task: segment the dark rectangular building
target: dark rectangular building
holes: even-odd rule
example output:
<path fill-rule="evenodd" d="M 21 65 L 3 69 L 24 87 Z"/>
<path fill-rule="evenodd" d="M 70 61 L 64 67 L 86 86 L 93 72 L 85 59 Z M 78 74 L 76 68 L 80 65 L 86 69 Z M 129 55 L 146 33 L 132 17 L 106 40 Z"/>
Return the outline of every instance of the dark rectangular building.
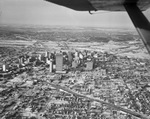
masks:
<path fill-rule="evenodd" d="M 56 55 L 56 71 L 63 71 L 63 55 L 59 53 L 57 54 Z"/>

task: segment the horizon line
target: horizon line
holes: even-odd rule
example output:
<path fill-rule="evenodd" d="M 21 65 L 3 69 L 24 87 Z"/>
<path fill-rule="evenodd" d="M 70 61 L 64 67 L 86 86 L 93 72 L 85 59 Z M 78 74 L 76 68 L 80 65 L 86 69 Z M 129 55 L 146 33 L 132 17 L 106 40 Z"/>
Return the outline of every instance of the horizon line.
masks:
<path fill-rule="evenodd" d="M 92 25 L 94 26 L 90 25 L 63 25 L 57 24 L 59 25 L 53 24 L 55 25 L 49 24 L 17 24 L 13 23 L 15 24 L 12 23 L 8 24 L 10 23 L 5 24 L 7 23 L 2 23 L 1 22 L 0 27 L 3 26 L 8 26 L 12 27 L 10 26 L 15 27 L 15 26 L 18 27 L 16 26 L 25 27 L 31 27 L 29 26 L 35 27 L 33 26 L 42 27 L 40 26 L 47 27 L 86 27 L 91 28 L 89 27 L 98 28 L 105 28 L 109 29 L 107 28 L 114 29 L 122 29 L 135 30 L 135 28 L 133 27 L 126 26 L 128 27 L 122 26 L 100 26 Z"/>

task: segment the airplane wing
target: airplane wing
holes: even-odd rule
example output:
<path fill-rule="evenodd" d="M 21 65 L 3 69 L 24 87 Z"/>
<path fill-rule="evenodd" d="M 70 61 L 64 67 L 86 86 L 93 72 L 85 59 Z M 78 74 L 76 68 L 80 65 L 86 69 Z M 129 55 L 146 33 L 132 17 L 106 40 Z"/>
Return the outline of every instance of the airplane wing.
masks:
<path fill-rule="evenodd" d="M 75 10 L 82 11 L 90 11 L 94 10 L 95 11 L 100 10 L 117 11 L 125 11 L 124 4 L 132 4 L 136 3 L 139 8 L 143 11 L 149 8 L 150 6 L 150 0 L 45 0 L 59 5 L 61 5 Z"/>

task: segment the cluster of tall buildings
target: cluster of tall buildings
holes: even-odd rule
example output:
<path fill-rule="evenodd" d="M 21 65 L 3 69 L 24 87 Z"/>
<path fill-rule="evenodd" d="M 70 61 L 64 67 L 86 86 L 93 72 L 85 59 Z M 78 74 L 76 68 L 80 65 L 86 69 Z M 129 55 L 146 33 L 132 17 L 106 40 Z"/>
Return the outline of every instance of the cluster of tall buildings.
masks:
<path fill-rule="evenodd" d="M 68 70 L 75 69 L 82 67 L 85 69 L 83 70 L 92 70 L 94 65 L 94 60 L 93 62 L 92 58 L 88 58 L 87 55 L 84 55 L 80 52 L 77 51 L 75 52 L 66 51 L 68 52 L 62 52 L 60 51 L 59 53 L 53 52 L 55 53 L 51 53 L 47 52 L 45 53 L 46 63 L 49 64 L 50 72 L 54 72 L 55 71 L 57 73 L 66 73 Z"/>
<path fill-rule="evenodd" d="M 3 64 L 0 70 L 0 73 L 6 73 L 13 70 L 16 70 L 16 68 L 20 69 L 21 68 L 31 66 L 29 67 L 39 66 L 43 64 L 45 67 L 45 65 L 49 67 L 49 72 L 58 73 L 65 73 L 70 70 L 79 70 L 77 69 L 84 70 L 93 70 L 97 57 L 98 59 L 98 55 L 95 51 L 95 53 L 91 53 L 90 51 L 72 51 L 74 52 L 68 51 L 51 52 L 45 51 L 47 52 L 35 55 L 30 56 L 26 54 L 18 57 L 18 59 L 16 59 L 15 67 L 15 69 L 13 64 L 13 66 L 11 65 Z"/>

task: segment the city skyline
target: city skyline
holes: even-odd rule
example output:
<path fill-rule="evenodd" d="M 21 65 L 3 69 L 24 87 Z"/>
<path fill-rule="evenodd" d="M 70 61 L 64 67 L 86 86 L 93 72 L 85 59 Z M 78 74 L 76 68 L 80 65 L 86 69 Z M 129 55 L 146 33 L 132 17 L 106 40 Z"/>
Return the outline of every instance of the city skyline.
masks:
<path fill-rule="evenodd" d="M 0 3 L 0 8 L 1 12 L 0 23 L 3 24 L 9 24 L 28 25 L 53 25 L 72 26 L 86 26 L 109 27 L 113 27 L 134 28 L 134 27 L 127 13 L 125 12 L 119 12 L 99 11 L 95 13 L 97 14 L 91 15 L 87 12 L 82 12 L 71 10 L 71 9 L 56 5 L 45 1 L 39 0 L 10 0 L 2 0 Z M 144 12 L 148 18 L 149 20 L 150 18 L 150 9 Z"/>

